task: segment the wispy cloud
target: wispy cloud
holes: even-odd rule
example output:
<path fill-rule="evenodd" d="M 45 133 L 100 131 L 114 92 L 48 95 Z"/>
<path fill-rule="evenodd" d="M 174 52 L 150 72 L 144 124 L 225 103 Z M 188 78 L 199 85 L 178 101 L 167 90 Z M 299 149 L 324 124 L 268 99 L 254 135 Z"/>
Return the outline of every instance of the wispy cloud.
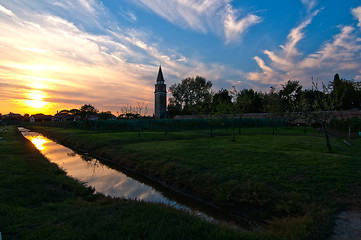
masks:
<path fill-rule="evenodd" d="M 337 72 L 344 73 L 360 71 L 361 67 L 361 44 L 360 31 L 351 26 L 339 26 L 340 32 L 331 39 L 322 45 L 317 52 L 306 55 L 300 52 L 297 46 L 305 36 L 303 30 L 312 23 L 312 19 L 320 12 L 317 10 L 312 13 L 298 26 L 289 32 L 285 45 L 281 45 L 281 50 L 274 51 L 266 50 L 264 52 L 268 58 L 267 65 L 265 61 L 258 56 L 254 58 L 261 70 L 260 72 L 251 72 L 247 74 L 247 79 L 263 84 L 267 84 L 278 85 L 285 82 L 290 79 L 299 81 L 305 86 L 309 86 L 311 77 L 326 79 L 330 78 Z M 358 8 L 351 10 L 354 15 Z"/>
<path fill-rule="evenodd" d="M 248 74 L 247 79 L 255 81 L 262 83 L 276 84 L 282 82 L 286 79 L 290 77 L 290 73 L 296 68 L 296 63 L 301 56 L 296 47 L 300 40 L 304 39 L 304 34 L 302 30 L 308 26 L 312 21 L 313 17 L 317 15 L 320 11 L 316 11 L 311 14 L 298 26 L 292 29 L 288 35 L 286 43 L 284 45 L 280 45 L 281 50 L 275 51 L 265 50 L 264 52 L 270 60 L 271 66 L 267 66 L 265 62 L 258 56 L 254 58 L 262 71 L 262 73 L 254 72 Z"/>
<path fill-rule="evenodd" d="M 302 22 L 299 26 L 291 30 L 287 37 L 287 43 L 283 46 L 281 45 L 282 50 L 283 48 L 284 54 L 284 58 L 288 61 L 300 54 L 298 52 L 298 51 L 296 47 L 297 43 L 304 38 L 304 34 L 302 30 L 308 26 L 312 21 L 312 20 L 319 12 L 319 10 L 316 10 L 306 18 L 306 20 Z"/>
<path fill-rule="evenodd" d="M 230 0 L 171 0 L 167 1 L 159 0 L 141 0 L 136 3 L 149 9 L 170 22 L 184 28 L 188 28 L 203 33 L 207 33 L 211 32 L 223 38 L 226 43 L 229 43 L 239 41 L 243 35 L 251 26 L 261 22 L 261 17 L 251 13 L 245 14 L 241 14 L 239 10 L 233 7 Z"/>
<path fill-rule="evenodd" d="M 0 12 L 6 15 L 11 17 L 15 17 L 14 13 L 10 10 L 6 8 L 1 5 L 0 6 Z"/>
<path fill-rule="evenodd" d="M 172 0 L 168 1 L 156 0 L 141 0 L 136 3 L 149 9 L 170 22 L 181 26 L 190 28 L 204 33 L 209 31 L 209 24 L 214 23 L 216 18 L 218 18 L 218 13 L 222 6 L 226 6 L 225 5 L 227 1 L 223 0 L 218 1 L 212 0 L 207 1 L 187 0 Z"/>
<path fill-rule="evenodd" d="M 313 9 L 314 9 L 314 8 L 317 4 L 317 0 L 301 0 L 302 2 L 306 7 L 309 12 Z"/>
<path fill-rule="evenodd" d="M 90 103 L 101 109 L 116 111 L 124 104 L 133 104 L 139 101 L 143 101 L 149 104 L 149 108 L 153 108 L 153 99 L 154 85 L 158 64 L 162 64 L 168 84 L 188 76 L 198 69 L 197 73 L 214 79 L 222 69 L 211 66 L 185 56 L 175 50 L 157 47 L 159 45 L 151 40 L 152 35 L 135 29 L 121 29 L 114 23 L 105 27 L 98 19 L 103 19 L 101 13 L 93 10 L 103 8 L 94 1 L 64 1 L 58 2 L 34 1 L 24 0 L 23 6 L 30 6 L 19 8 L 19 0 L 16 5 L 9 2 L 0 5 L 0 49 L 1 53 L 0 62 L 0 83 L 2 87 L 0 99 L 6 99 L 7 104 L 1 105 L 1 111 L 9 111 L 16 106 L 24 107 L 24 101 L 28 100 L 27 93 L 32 89 L 42 91 L 48 104 L 49 110 L 61 107 L 67 108 L 80 107 L 75 105 L 81 103 Z M 60 15 L 59 9 L 73 11 L 79 11 L 72 13 L 79 19 L 69 18 Z M 88 27 L 82 24 L 88 20 L 95 22 L 96 30 L 93 34 L 94 28 L 86 31 Z M 18 82 L 17 87 L 7 84 L 12 82 Z M 11 97 L 3 95 L 6 93 L 13 93 Z M 105 108 L 112 105 L 112 109 Z"/>
<path fill-rule="evenodd" d="M 358 22 L 357 26 L 361 28 L 361 6 L 359 6 L 359 7 L 352 9 L 352 13 L 354 17 L 358 20 Z"/>
<path fill-rule="evenodd" d="M 226 43 L 228 43 L 239 40 L 244 33 L 253 25 L 259 23 L 262 19 L 258 16 L 253 14 L 249 14 L 242 19 L 241 19 L 237 21 L 237 15 L 236 10 L 234 10 L 230 4 L 227 4 L 227 14 L 223 17 L 225 17 L 224 24 L 224 29 L 225 33 Z"/>
<path fill-rule="evenodd" d="M 137 18 L 135 14 L 129 11 L 125 11 L 127 12 L 121 12 L 122 17 L 128 21 L 133 23 L 136 22 Z"/>
<path fill-rule="evenodd" d="M 130 58 L 136 58 L 143 55 L 136 51 L 133 40 L 123 36 L 123 41 L 117 41 L 111 36 L 91 34 L 83 31 L 73 23 L 65 19 L 49 13 L 41 13 L 28 10 L 29 15 L 33 12 L 32 18 L 17 16 L 13 11 L 1 5 L 1 13 L 7 13 L 0 16 L 1 24 L 0 29 L 2 33 L 0 44 L 2 55 L 0 61 L 0 82 L 5 83 L 16 81 L 21 85 L 20 89 L 23 94 L 27 92 L 29 87 L 40 89 L 59 102 L 53 104 L 63 104 L 69 103 L 68 99 L 72 99 L 76 102 L 83 101 L 90 101 L 96 105 L 100 103 L 113 100 L 110 96 L 117 96 L 117 105 L 135 102 L 138 94 L 143 91 L 143 95 L 151 99 L 151 84 L 139 72 L 138 64 L 126 62 Z M 14 103 L 22 104 L 22 99 L 27 96 L 19 94 L 16 99 L 7 99 Z M 55 89 L 59 92 L 67 92 L 70 94 L 56 96 L 52 95 Z"/>

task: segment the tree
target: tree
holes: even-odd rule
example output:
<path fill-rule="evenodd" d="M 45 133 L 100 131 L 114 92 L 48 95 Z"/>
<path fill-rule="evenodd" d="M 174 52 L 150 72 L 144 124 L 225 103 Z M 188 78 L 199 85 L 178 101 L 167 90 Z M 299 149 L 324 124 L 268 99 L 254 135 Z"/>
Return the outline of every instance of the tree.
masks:
<path fill-rule="evenodd" d="M 235 105 L 232 101 L 233 97 L 231 93 L 237 90 L 235 90 L 235 89 L 231 92 L 225 89 L 221 89 L 220 91 L 213 96 L 212 103 L 214 109 L 213 111 L 217 114 L 221 115 L 223 117 L 225 124 L 228 117 L 230 115 L 232 116 L 231 120 L 232 126 L 232 141 L 235 141 L 235 121 L 234 121 L 236 110 Z"/>
<path fill-rule="evenodd" d="M 70 113 L 75 116 L 80 116 L 80 110 L 78 109 L 72 109 L 68 111 L 70 112 Z"/>
<path fill-rule="evenodd" d="M 245 89 L 240 92 L 239 93 L 235 87 L 233 87 L 232 93 L 234 100 L 235 98 L 234 106 L 234 110 L 236 114 L 237 114 L 239 119 L 238 130 L 239 135 L 241 135 L 242 121 L 243 114 L 245 113 L 250 99 L 244 93 L 248 91 Z M 242 95 L 243 92 L 243 97 Z"/>
<path fill-rule="evenodd" d="M 27 113 L 25 113 L 23 117 L 23 121 L 29 121 L 30 117 L 31 116 Z M 0 120 L 1 118 L 1 113 L 0 115 Z"/>
<path fill-rule="evenodd" d="M 212 102 L 213 107 L 217 108 L 219 106 L 229 105 L 232 104 L 232 97 L 227 89 L 223 89 L 223 88 L 213 95 Z"/>
<path fill-rule="evenodd" d="M 60 114 L 65 113 L 69 114 L 71 112 L 68 110 L 64 109 L 58 112 Z"/>
<path fill-rule="evenodd" d="M 272 135 L 274 135 L 277 130 L 277 128 L 275 124 L 275 120 L 280 116 L 281 110 L 281 106 L 279 94 L 276 91 L 274 87 L 271 87 L 270 89 L 270 93 L 265 95 L 265 105 L 264 105 L 266 112 L 268 112 L 270 114 L 272 123 Z"/>
<path fill-rule="evenodd" d="M 90 104 L 86 104 L 82 106 L 81 106 L 80 110 L 81 112 L 85 112 L 89 114 L 96 115 L 98 111 L 99 110 L 95 109 L 95 107 Z"/>
<path fill-rule="evenodd" d="M 262 93 L 255 92 L 253 89 L 244 89 L 239 93 L 238 93 L 236 97 L 236 101 L 243 106 L 244 113 L 258 113 L 263 112 L 263 105 L 262 103 L 263 97 Z"/>
<path fill-rule="evenodd" d="M 172 95 L 172 96 L 169 100 L 171 108 L 176 109 L 176 108 L 181 109 L 181 114 L 189 114 L 198 113 L 201 108 L 200 104 L 206 102 L 210 103 L 212 98 L 211 92 L 212 82 L 207 80 L 202 77 L 198 76 L 194 79 L 189 77 L 182 80 L 181 83 L 171 85 L 169 89 Z"/>
<path fill-rule="evenodd" d="M 81 106 L 80 110 L 80 114 L 82 118 L 85 118 L 89 116 L 96 116 L 98 112 L 98 110 L 93 106 L 89 104 L 84 104 L 86 105 Z"/>
<path fill-rule="evenodd" d="M 298 117 L 299 119 L 300 104 L 302 91 L 302 87 L 299 83 L 298 81 L 293 81 L 289 80 L 286 85 L 282 85 L 282 89 L 278 93 L 280 98 L 281 108 L 282 117 L 283 123 L 286 126 L 291 126 Z"/>
<path fill-rule="evenodd" d="M 134 106 L 130 105 L 126 105 L 121 107 L 121 113 L 123 113 L 118 116 L 120 118 L 132 119 L 136 119 L 136 125 L 138 133 L 138 137 L 140 138 L 141 136 L 141 132 L 143 125 L 142 118 L 144 118 L 147 113 L 148 108 L 145 104 L 144 102 L 137 102 Z"/>
<path fill-rule="evenodd" d="M 137 102 L 134 108 L 137 115 L 141 116 L 141 117 L 137 119 L 137 124 L 138 136 L 140 139 L 141 135 L 141 131 L 143 127 L 142 116 L 144 117 L 146 115 L 147 111 L 147 107 L 144 102 Z"/>
<path fill-rule="evenodd" d="M 127 118 L 125 119 L 134 118 L 132 117 L 131 116 L 135 115 L 133 110 L 133 106 L 127 104 L 127 105 L 122 106 L 120 110 L 121 114 L 117 117 L 122 118 Z"/>
<path fill-rule="evenodd" d="M 114 118 L 114 115 L 109 111 L 104 111 L 102 112 L 101 112 L 98 114 L 99 118 L 99 120 L 110 120 Z"/>
<path fill-rule="evenodd" d="M 207 101 L 208 102 L 203 102 L 199 104 L 198 104 L 197 108 L 198 110 L 198 114 L 206 116 L 206 117 L 208 121 L 209 132 L 209 136 L 211 137 L 215 136 L 213 134 L 213 126 L 214 122 L 213 120 L 216 113 L 215 107 L 209 102 Z"/>
<path fill-rule="evenodd" d="M 145 117 L 146 113 L 147 115 L 148 110 L 148 106 L 144 104 L 146 103 L 143 102 L 137 102 L 135 106 L 134 105 L 134 110 L 136 114 L 138 114 L 143 117 Z"/>
<path fill-rule="evenodd" d="M 307 126 L 311 125 L 312 113 L 314 109 L 313 107 L 314 103 L 314 98 L 315 94 L 313 90 L 310 90 L 308 89 L 303 91 L 302 92 L 300 100 L 300 107 L 301 115 L 303 119 L 304 123 L 304 133 L 306 133 Z"/>
<path fill-rule="evenodd" d="M 323 82 L 322 85 L 322 92 L 318 90 L 318 84 L 312 81 L 314 94 L 314 99 L 315 121 L 321 124 L 323 132 L 325 136 L 326 140 L 326 145 L 328 149 L 331 154 L 333 152 L 329 141 L 329 137 L 327 129 L 328 122 L 330 117 L 332 113 L 332 111 L 335 111 L 341 104 L 341 97 L 331 94 L 331 86 L 326 86 Z"/>
<path fill-rule="evenodd" d="M 360 96 L 360 92 L 359 85 L 360 87 L 360 82 L 356 82 L 349 80 L 344 79 L 340 79 L 339 75 L 336 73 L 334 77 L 334 80 L 330 82 L 329 86 L 333 89 L 332 90 L 331 94 L 336 98 L 342 99 L 340 105 L 337 109 L 348 109 L 356 107 L 360 107 L 361 100 Z"/>
<path fill-rule="evenodd" d="M 174 116 L 182 114 L 182 106 L 179 104 L 169 103 L 167 107 L 167 116 L 171 118 L 175 117 Z"/>
<path fill-rule="evenodd" d="M 265 98 L 263 93 L 257 92 L 256 92 L 252 89 L 244 89 L 240 92 L 239 92 L 234 89 L 233 92 L 234 92 L 235 104 L 236 112 L 239 118 L 239 134 L 241 134 L 242 122 L 242 118 L 244 113 L 257 113 L 264 112 L 265 110 L 263 103 L 264 99 Z"/>

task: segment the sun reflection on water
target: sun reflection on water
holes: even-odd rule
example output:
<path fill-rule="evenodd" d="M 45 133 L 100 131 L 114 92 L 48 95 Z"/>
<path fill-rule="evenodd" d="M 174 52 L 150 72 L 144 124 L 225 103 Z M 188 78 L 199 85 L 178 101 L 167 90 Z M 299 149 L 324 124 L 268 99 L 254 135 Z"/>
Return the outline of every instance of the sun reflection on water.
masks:
<path fill-rule="evenodd" d="M 42 136 L 31 136 L 27 138 L 35 145 L 38 150 L 43 150 L 47 148 L 43 145 L 49 142 L 51 141 L 46 138 Z"/>

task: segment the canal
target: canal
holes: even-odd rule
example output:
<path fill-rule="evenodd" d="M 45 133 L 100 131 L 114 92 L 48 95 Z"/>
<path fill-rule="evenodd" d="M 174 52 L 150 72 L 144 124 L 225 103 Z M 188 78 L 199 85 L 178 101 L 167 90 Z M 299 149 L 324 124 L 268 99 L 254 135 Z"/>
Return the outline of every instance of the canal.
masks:
<path fill-rule="evenodd" d="M 112 164 L 105 164 L 95 158 L 91 157 L 86 154 L 80 154 L 38 133 L 19 126 L 19 130 L 25 138 L 32 142 L 39 151 L 51 162 L 56 164 L 70 176 L 82 182 L 87 186 L 93 187 L 97 193 L 101 193 L 108 196 L 136 200 L 165 204 L 191 213 L 210 222 L 221 224 L 226 224 L 232 227 L 239 228 L 229 216 L 209 206 L 205 206 L 201 203 L 178 194 L 148 180 L 144 179 L 140 176 L 135 176 L 124 169 L 119 168 Z"/>

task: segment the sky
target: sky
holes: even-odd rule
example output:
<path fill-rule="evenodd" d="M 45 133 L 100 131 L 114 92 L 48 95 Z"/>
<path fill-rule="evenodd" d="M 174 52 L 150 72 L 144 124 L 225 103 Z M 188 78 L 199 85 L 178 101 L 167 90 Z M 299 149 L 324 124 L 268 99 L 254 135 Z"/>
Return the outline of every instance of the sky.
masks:
<path fill-rule="evenodd" d="M 32 114 L 38 113 L 53 114 L 63 109 L 79 108 L 85 104 L 91 104 L 101 111 L 111 111 L 116 116 L 125 105 L 144 104 L 148 109 L 147 115 L 152 115 L 154 107 L 154 86 L 160 64 L 168 87 L 187 77 L 202 76 L 213 82 L 213 91 L 235 87 L 239 90 L 252 88 L 257 91 L 268 92 L 272 86 L 278 89 L 289 80 L 298 81 L 306 88 L 311 86 L 312 80 L 328 83 L 336 73 L 348 80 L 361 81 L 361 2 L 357 0 L 280 0 L 274 1 L 262 0 L 80 0 L 0 0 L 0 113 L 5 114 L 9 113 Z"/>

